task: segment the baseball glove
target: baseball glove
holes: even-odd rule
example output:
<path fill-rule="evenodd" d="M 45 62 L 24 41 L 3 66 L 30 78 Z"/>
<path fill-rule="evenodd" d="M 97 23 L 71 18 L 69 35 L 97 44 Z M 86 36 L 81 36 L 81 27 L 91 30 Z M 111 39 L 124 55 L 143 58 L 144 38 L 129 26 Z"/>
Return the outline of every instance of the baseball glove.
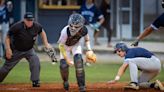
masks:
<path fill-rule="evenodd" d="M 54 48 L 52 47 L 53 48 L 48 48 L 44 47 L 44 50 L 51 59 L 53 63 L 53 64 L 57 63 L 56 52 Z"/>
<path fill-rule="evenodd" d="M 95 63 L 97 59 L 96 56 L 96 54 L 88 52 L 86 52 L 86 62 L 93 63 Z"/>

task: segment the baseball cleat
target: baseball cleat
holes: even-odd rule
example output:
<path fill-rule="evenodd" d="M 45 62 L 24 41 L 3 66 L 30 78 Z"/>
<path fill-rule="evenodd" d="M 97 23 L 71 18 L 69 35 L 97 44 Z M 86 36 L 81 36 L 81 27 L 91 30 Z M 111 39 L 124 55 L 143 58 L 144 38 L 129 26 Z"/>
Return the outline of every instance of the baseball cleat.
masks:
<path fill-rule="evenodd" d="M 164 91 L 164 87 L 160 81 L 158 80 L 156 80 L 155 83 L 155 88 L 158 88 L 162 91 Z"/>
<path fill-rule="evenodd" d="M 139 88 L 140 87 L 136 84 L 138 83 L 132 82 L 131 83 L 124 87 L 125 88 L 129 89 L 133 89 L 138 90 Z"/>
<path fill-rule="evenodd" d="M 33 81 L 32 86 L 35 87 L 40 87 L 40 85 L 39 81 Z"/>
<path fill-rule="evenodd" d="M 69 83 L 68 82 L 64 82 L 63 85 L 64 88 L 66 92 L 69 91 Z"/>

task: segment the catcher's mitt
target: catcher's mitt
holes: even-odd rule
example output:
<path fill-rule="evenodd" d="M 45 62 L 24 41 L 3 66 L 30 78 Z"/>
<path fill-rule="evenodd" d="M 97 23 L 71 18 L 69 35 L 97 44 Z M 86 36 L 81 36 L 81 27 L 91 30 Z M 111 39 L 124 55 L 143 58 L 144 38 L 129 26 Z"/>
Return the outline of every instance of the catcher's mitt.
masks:
<path fill-rule="evenodd" d="M 86 52 L 86 62 L 93 63 L 95 63 L 97 58 L 96 59 L 96 54 L 88 52 Z"/>
<path fill-rule="evenodd" d="M 44 50 L 51 59 L 53 63 L 53 64 L 57 63 L 56 52 L 54 48 L 52 47 L 53 48 L 48 48 L 44 47 Z"/>

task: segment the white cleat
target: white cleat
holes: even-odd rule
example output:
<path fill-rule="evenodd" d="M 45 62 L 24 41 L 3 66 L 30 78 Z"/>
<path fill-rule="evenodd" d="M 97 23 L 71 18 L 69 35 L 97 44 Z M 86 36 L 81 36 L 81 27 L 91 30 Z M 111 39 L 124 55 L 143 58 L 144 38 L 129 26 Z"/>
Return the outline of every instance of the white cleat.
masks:
<path fill-rule="evenodd" d="M 126 86 L 124 88 L 137 90 L 139 89 L 139 86 L 138 85 L 134 83 L 131 83 Z"/>
<path fill-rule="evenodd" d="M 160 81 L 158 80 L 156 80 L 155 83 L 155 88 L 158 88 L 162 91 L 164 91 L 164 87 Z"/>

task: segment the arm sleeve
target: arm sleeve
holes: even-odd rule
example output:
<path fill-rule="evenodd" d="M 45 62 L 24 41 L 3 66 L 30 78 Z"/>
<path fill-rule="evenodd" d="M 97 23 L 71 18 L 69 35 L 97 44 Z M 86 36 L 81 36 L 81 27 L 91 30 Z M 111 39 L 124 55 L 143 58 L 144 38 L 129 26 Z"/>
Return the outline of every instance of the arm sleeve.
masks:
<path fill-rule="evenodd" d="M 59 49 L 63 56 L 66 57 L 66 51 L 64 47 L 64 44 L 59 44 Z"/>

